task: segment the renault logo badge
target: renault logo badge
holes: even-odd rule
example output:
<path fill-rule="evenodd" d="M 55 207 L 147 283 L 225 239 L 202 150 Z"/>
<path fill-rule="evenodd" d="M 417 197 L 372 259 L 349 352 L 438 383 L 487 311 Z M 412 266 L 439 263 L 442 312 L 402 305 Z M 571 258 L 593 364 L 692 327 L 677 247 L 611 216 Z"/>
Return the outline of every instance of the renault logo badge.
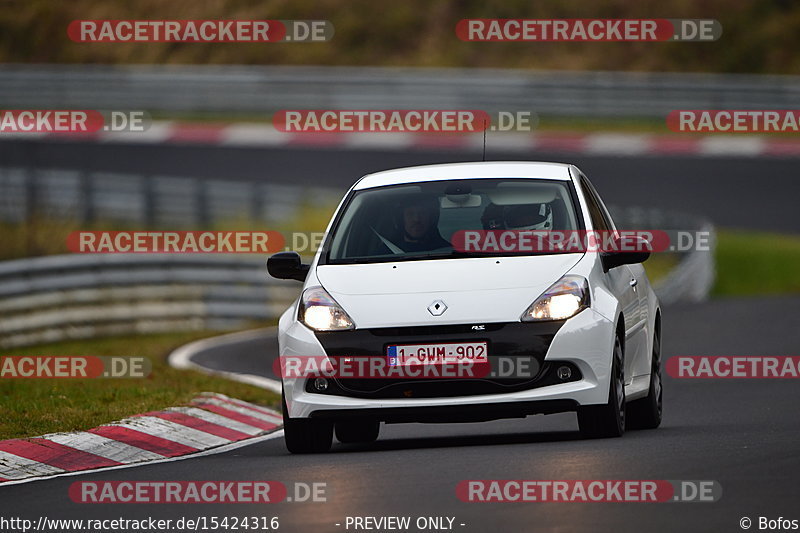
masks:
<path fill-rule="evenodd" d="M 436 300 L 429 305 L 427 309 L 434 316 L 441 316 L 447 309 L 447 305 L 441 300 Z"/>

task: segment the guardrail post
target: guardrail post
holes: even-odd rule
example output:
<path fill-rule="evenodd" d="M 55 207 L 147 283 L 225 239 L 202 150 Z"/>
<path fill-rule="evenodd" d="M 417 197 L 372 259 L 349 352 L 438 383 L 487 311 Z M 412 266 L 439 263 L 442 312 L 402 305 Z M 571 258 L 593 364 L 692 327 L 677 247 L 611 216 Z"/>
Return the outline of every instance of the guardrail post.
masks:
<path fill-rule="evenodd" d="M 25 199 L 26 253 L 29 257 L 37 255 L 37 249 L 35 240 L 36 230 L 36 224 L 38 208 L 38 197 L 37 170 L 33 163 L 26 169 L 25 190 Z"/>
<path fill-rule="evenodd" d="M 197 211 L 196 216 L 197 221 L 200 227 L 205 229 L 210 227 L 210 220 L 211 218 L 209 210 L 208 193 L 207 181 L 199 179 L 195 181 L 196 207 Z"/>
<path fill-rule="evenodd" d="M 251 185 L 252 190 L 251 195 L 251 202 L 250 206 L 251 210 L 251 217 L 254 222 L 259 222 L 263 219 L 264 205 L 264 190 L 260 183 L 254 182 Z"/>
<path fill-rule="evenodd" d="M 25 214 L 26 220 L 31 220 L 36 216 L 38 209 L 38 203 L 37 198 L 38 194 L 37 179 L 37 169 L 33 166 L 31 166 L 26 169 L 25 190 Z"/>
<path fill-rule="evenodd" d="M 95 211 L 92 177 L 91 173 L 87 170 L 84 170 L 80 176 L 80 187 L 81 219 L 84 224 L 91 224 L 96 220 Z"/>
<path fill-rule="evenodd" d="M 143 176 L 143 197 L 144 221 L 146 226 L 150 228 L 154 227 L 156 224 L 156 205 L 157 199 L 155 191 L 155 185 L 153 176 Z"/>

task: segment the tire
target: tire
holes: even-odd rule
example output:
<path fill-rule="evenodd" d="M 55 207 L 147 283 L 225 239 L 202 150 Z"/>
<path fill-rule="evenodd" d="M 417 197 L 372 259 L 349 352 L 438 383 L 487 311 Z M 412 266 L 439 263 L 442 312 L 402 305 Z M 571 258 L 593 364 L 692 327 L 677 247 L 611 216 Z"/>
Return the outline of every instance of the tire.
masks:
<path fill-rule="evenodd" d="M 342 443 L 370 443 L 376 441 L 379 435 L 380 429 L 380 421 L 341 421 L 335 423 L 335 437 Z"/>
<path fill-rule="evenodd" d="M 333 422 L 308 418 L 294 419 L 289 417 L 285 399 L 282 394 L 282 407 L 284 430 L 284 438 L 288 451 L 294 454 L 325 453 L 331 449 L 333 435 Z"/>
<path fill-rule="evenodd" d="M 607 404 L 586 406 L 578 408 L 578 423 L 581 434 L 587 438 L 602 438 L 619 437 L 624 434 L 626 421 L 625 411 L 626 413 L 624 382 L 624 355 L 620 339 L 616 337 L 613 352 L 611 378 L 609 385 L 609 399 Z"/>
<path fill-rule="evenodd" d="M 650 378 L 650 385 L 647 397 L 631 402 L 628 406 L 628 423 L 630 428 L 637 429 L 653 429 L 658 428 L 662 420 L 663 404 L 662 400 L 663 392 L 663 384 L 661 371 L 660 344 L 660 334 L 654 336 Z"/>

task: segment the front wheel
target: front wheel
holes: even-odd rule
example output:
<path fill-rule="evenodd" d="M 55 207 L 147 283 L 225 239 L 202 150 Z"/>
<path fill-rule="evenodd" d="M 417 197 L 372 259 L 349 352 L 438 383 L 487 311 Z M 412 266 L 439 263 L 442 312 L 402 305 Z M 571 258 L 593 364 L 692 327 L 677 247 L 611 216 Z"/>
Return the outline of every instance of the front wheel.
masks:
<path fill-rule="evenodd" d="M 331 421 L 306 418 L 293 419 L 289 417 L 285 399 L 282 394 L 282 405 L 284 432 L 284 438 L 288 451 L 294 454 L 323 453 L 331 449 L 333 435 L 333 425 Z"/>
<path fill-rule="evenodd" d="M 580 407 L 577 412 L 580 431 L 585 438 L 592 438 L 618 437 L 624 434 L 625 428 L 625 416 L 626 406 L 624 382 L 624 355 L 620 340 L 618 336 L 615 340 L 612 363 L 611 378 L 609 385 L 609 398 L 607 404 Z"/>

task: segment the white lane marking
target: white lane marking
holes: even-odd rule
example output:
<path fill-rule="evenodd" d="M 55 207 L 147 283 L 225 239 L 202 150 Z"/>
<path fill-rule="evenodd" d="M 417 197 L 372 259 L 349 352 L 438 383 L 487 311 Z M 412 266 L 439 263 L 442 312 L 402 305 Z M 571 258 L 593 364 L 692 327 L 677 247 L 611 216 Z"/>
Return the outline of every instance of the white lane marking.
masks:
<path fill-rule="evenodd" d="M 589 153 L 604 154 L 604 153 L 615 154 L 635 155 L 647 152 L 650 148 L 649 137 L 635 134 L 600 134 L 591 134 L 586 136 L 586 147 L 585 151 Z"/>
<path fill-rule="evenodd" d="M 36 476 L 43 476 L 65 472 L 63 469 L 12 454 L 4 451 L 0 451 L 0 478 L 12 480 L 28 478 L 33 475 Z M 13 483 L 11 482 L 1 482 L 0 487 Z"/>
<path fill-rule="evenodd" d="M 194 407 L 174 407 L 165 410 L 167 411 L 180 413 L 197 418 L 215 424 L 222 426 L 251 435 L 261 434 L 264 430 L 224 416 L 208 411 Z"/>
<path fill-rule="evenodd" d="M 159 459 L 165 456 L 118 441 L 96 434 L 84 432 L 43 435 L 41 438 L 114 461 L 125 464 L 140 461 Z"/>
<path fill-rule="evenodd" d="M 113 426 L 124 427 L 198 449 L 203 449 L 232 442 L 230 440 L 170 421 L 150 416 L 142 416 L 115 422 L 107 425 Z"/>
<path fill-rule="evenodd" d="M 346 134 L 343 145 L 352 148 L 377 149 L 387 149 L 385 148 L 403 149 L 408 148 L 414 144 L 415 140 L 413 134 L 404 132 L 355 132 Z"/>
<path fill-rule="evenodd" d="M 150 124 L 147 130 L 143 131 L 123 131 L 115 132 L 109 131 L 103 132 L 99 139 L 102 143 L 115 143 L 119 142 L 128 143 L 140 143 L 145 144 L 165 142 L 172 133 L 174 122 L 170 121 L 157 121 Z"/>
<path fill-rule="evenodd" d="M 272 327 L 233 333 L 196 341 L 180 347 L 171 353 L 168 358 L 168 364 L 174 368 L 194 370 L 209 375 L 224 377 L 236 381 L 256 386 L 280 394 L 281 390 L 281 383 L 275 380 L 255 375 L 210 369 L 193 362 L 191 358 L 199 352 L 219 346 L 237 342 L 242 342 L 259 338 L 268 335 L 277 335 L 277 327 Z"/>
<path fill-rule="evenodd" d="M 228 126 L 223 129 L 220 144 L 231 146 L 280 146 L 288 143 L 293 135 L 276 130 L 273 126 L 264 125 L 242 123 L 244 124 L 235 124 Z"/>
<path fill-rule="evenodd" d="M 140 463 L 136 463 L 71 472 L 67 472 L 57 473 L 53 475 L 42 475 L 35 477 L 28 477 L 24 479 L 13 479 L 9 481 L 0 483 L 0 488 L 7 486 L 51 479 L 58 477 L 75 476 L 122 469 L 139 467 L 191 459 L 224 453 L 243 447 L 269 440 L 275 439 L 279 437 L 283 437 L 283 429 L 261 436 L 251 438 L 241 441 L 231 443 L 195 453 L 179 456 L 171 457 Z"/>
<path fill-rule="evenodd" d="M 764 138 L 750 136 L 744 137 L 731 137 L 718 135 L 706 137 L 699 142 L 699 148 L 698 152 L 704 155 L 727 155 L 754 156 L 762 154 L 765 151 L 766 145 Z"/>
<path fill-rule="evenodd" d="M 246 407 L 227 402 L 216 398 L 199 398 L 194 401 L 196 405 L 210 404 L 227 409 L 248 416 L 279 425 L 282 423 L 282 419 L 276 415 L 272 415 Z"/>
<path fill-rule="evenodd" d="M 37 132 L 29 131 L 31 132 L 21 131 L 3 131 L 0 140 L 11 139 L 40 139 L 47 136 L 54 136 L 58 135 L 57 133 L 47 132 Z"/>

